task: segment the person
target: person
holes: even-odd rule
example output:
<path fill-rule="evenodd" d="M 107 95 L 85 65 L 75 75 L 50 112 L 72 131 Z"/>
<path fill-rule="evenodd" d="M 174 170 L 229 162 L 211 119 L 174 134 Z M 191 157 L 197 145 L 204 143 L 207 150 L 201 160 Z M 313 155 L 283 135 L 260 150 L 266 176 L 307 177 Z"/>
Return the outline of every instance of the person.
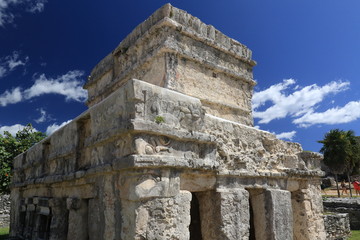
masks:
<path fill-rule="evenodd" d="M 341 195 L 344 195 L 344 191 L 347 196 L 348 192 L 347 194 L 347 188 L 345 182 L 345 180 L 342 180 L 341 185 L 342 192 Z"/>
<path fill-rule="evenodd" d="M 352 184 L 353 184 L 356 194 L 356 195 L 360 195 L 360 182 L 356 179 L 355 179 Z"/>

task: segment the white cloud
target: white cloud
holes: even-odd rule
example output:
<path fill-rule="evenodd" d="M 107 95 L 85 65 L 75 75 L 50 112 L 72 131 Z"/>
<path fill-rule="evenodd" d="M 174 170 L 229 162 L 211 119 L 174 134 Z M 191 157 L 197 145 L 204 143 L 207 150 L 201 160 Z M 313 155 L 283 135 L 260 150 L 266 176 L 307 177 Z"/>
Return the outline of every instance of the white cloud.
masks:
<path fill-rule="evenodd" d="M 296 131 L 292 131 L 290 132 L 284 132 L 279 134 L 275 134 L 277 138 L 282 139 L 287 139 L 291 141 L 291 139 L 292 141 L 295 135 L 296 135 Z"/>
<path fill-rule="evenodd" d="M 65 122 L 64 122 L 59 125 L 58 125 L 55 123 L 51 125 L 48 126 L 46 130 L 46 134 L 49 136 L 50 135 L 54 132 L 60 128 L 64 126 L 73 120 L 69 120 Z"/>
<path fill-rule="evenodd" d="M 254 93 L 253 100 L 253 114 L 254 118 L 260 118 L 259 123 L 270 123 L 272 120 L 284 118 L 289 116 L 294 118 L 296 117 L 300 117 L 309 112 L 314 111 L 317 106 L 327 95 L 332 94 L 347 90 L 350 83 L 340 81 L 332 82 L 320 87 L 315 84 L 303 87 L 296 86 L 292 89 L 293 93 L 289 94 L 285 94 L 285 90 L 289 90 L 289 87 L 295 84 L 295 79 L 287 79 L 280 83 L 272 86 L 262 91 Z M 263 111 L 259 111 L 258 109 L 268 103 L 269 101 L 272 105 Z"/>
<path fill-rule="evenodd" d="M 33 120 L 37 123 L 41 123 L 46 121 L 50 118 L 49 117 L 47 113 L 44 109 L 40 108 L 41 109 L 37 109 L 40 113 L 41 116 L 37 119 Z"/>
<path fill-rule="evenodd" d="M 0 78 L 6 76 L 8 72 L 12 71 L 19 66 L 25 66 L 29 59 L 29 56 L 21 57 L 19 52 L 17 51 L 12 51 L 14 52 L 10 55 L 2 58 L 0 58 Z"/>
<path fill-rule="evenodd" d="M 45 76 L 45 74 L 40 75 L 35 81 L 35 82 L 30 88 L 23 90 L 19 87 L 16 88 L 10 91 L 6 91 L 2 94 L 0 94 L 0 106 L 6 106 L 9 104 L 14 104 L 22 101 L 27 100 L 46 94 L 59 94 L 65 96 L 65 100 L 85 101 L 87 97 L 87 93 L 82 87 L 83 82 L 80 80 L 84 73 L 80 71 L 76 70 L 74 71 L 70 71 L 63 75 L 56 78 L 49 78 Z"/>
<path fill-rule="evenodd" d="M 2 134 L 3 135 L 5 131 L 6 131 L 10 132 L 14 137 L 18 131 L 21 130 L 26 127 L 27 126 L 25 126 L 21 124 L 13 124 L 15 125 L 7 126 L 1 126 L 0 129 L 0 134 Z M 35 132 L 39 130 L 34 129 Z"/>
<path fill-rule="evenodd" d="M 82 87 L 82 82 L 80 78 L 84 73 L 80 71 L 74 70 L 76 71 L 70 71 L 67 73 L 54 79 L 52 78 L 47 78 L 44 73 L 37 79 L 35 81 L 34 85 L 27 89 L 23 92 L 25 97 L 25 99 L 29 99 L 46 94 L 59 94 L 65 96 L 66 100 L 85 101 L 87 97 L 87 93 Z"/>
<path fill-rule="evenodd" d="M 18 86 L 17 88 L 13 89 L 10 91 L 6 91 L 2 94 L 0 94 L 0 106 L 6 106 L 9 104 L 13 104 L 22 101 L 23 97 L 22 96 L 21 90 Z"/>
<path fill-rule="evenodd" d="M 343 107 L 337 107 L 329 109 L 324 112 L 317 112 L 311 111 L 305 114 L 301 117 L 292 121 L 301 127 L 308 127 L 317 124 L 327 124 L 331 125 L 335 124 L 351 122 L 355 120 L 360 119 L 360 101 L 352 101 L 348 103 Z"/>
<path fill-rule="evenodd" d="M 14 21 L 15 15 L 14 10 L 16 6 L 17 8 L 15 9 L 25 9 L 29 12 L 34 13 L 42 12 L 44 10 L 44 6 L 47 1 L 45 0 L 0 0 L 0 26 L 4 26 L 6 24 L 11 23 Z M 20 13 L 16 12 L 16 16 L 20 15 L 18 14 Z M 24 7 L 20 8 L 17 6 L 22 6 Z"/>
<path fill-rule="evenodd" d="M 6 65 L 7 64 L 10 71 L 14 70 L 16 67 L 21 66 L 25 66 L 29 58 L 29 57 L 26 56 L 22 61 L 20 58 L 19 52 L 15 51 L 14 51 L 12 55 L 10 56 L 5 57 L 6 61 Z"/>

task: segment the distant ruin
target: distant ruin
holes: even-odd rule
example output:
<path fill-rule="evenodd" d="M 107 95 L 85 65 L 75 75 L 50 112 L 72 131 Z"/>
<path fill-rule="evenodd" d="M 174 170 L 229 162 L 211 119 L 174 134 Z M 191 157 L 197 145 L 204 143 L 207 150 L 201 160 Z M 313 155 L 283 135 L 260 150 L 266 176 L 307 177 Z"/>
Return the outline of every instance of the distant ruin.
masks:
<path fill-rule="evenodd" d="M 315 153 L 304 152 L 299 144 L 278 140 L 274 135 L 253 127 L 251 101 L 254 84 L 252 68 L 256 65 L 248 48 L 182 10 L 167 4 L 134 29 L 117 47 L 96 66 L 84 87 L 88 92 L 88 110 L 59 130 L 15 159 L 12 192 L 11 235 L 27 239 L 76 240 L 144 239 L 151 240 L 187 239 L 219 240 L 252 239 L 265 240 L 325 240 L 322 202 L 319 185 L 322 172 L 319 168 L 321 157 Z"/>

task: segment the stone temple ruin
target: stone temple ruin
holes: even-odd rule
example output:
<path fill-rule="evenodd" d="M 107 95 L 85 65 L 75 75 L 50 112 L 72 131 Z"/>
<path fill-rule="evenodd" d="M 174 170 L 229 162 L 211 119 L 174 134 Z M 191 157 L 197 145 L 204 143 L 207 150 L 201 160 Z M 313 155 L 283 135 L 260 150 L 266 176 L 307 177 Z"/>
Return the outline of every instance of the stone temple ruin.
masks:
<path fill-rule="evenodd" d="M 319 168 L 321 158 L 313 153 L 303 152 L 299 144 L 277 140 L 273 134 L 254 128 L 251 107 L 252 90 L 255 84 L 252 69 L 255 63 L 251 58 L 251 50 L 187 13 L 167 4 L 134 29 L 120 44 L 94 68 L 84 88 L 88 91 L 88 109 L 74 120 L 15 159 L 12 191 L 11 236 L 29 239 L 45 239 L 58 240 L 69 239 L 84 240 L 137 239 L 160 240 L 177 239 L 230 240 L 241 239 L 312 240 L 325 239 L 322 206 L 319 184 L 322 173 Z"/>

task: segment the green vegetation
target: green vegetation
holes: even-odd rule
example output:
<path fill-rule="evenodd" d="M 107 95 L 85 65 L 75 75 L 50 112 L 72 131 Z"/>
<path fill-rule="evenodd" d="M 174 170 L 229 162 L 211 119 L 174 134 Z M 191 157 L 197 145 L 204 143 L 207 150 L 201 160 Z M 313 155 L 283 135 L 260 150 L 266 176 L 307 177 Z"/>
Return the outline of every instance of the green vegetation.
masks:
<path fill-rule="evenodd" d="M 3 239 L 7 239 L 8 237 L 9 232 L 9 228 L 0 228 L 0 240 Z"/>
<path fill-rule="evenodd" d="M 359 240 L 360 238 L 360 230 L 352 230 L 351 233 L 351 238 L 350 236 L 349 240 Z"/>
<path fill-rule="evenodd" d="M 159 115 L 157 116 L 156 116 L 154 121 L 158 124 L 162 123 L 166 122 L 165 121 L 164 117 L 163 117 Z"/>
<path fill-rule="evenodd" d="M 350 182 L 351 184 L 350 177 L 354 170 L 359 168 L 360 156 L 360 145 L 359 140 L 355 135 L 353 131 L 345 131 L 337 129 L 333 129 L 326 133 L 323 140 L 317 142 L 324 144 L 320 151 L 320 152 L 324 154 L 324 164 L 329 167 L 330 171 L 335 175 L 336 186 L 337 186 L 338 197 L 340 197 L 340 193 L 338 185 L 338 174 L 346 173 L 348 180 L 350 189 Z M 352 195 L 351 189 L 350 193 L 351 197 Z"/>
<path fill-rule="evenodd" d="M 9 186 L 11 178 L 11 171 L 13 167 L 13 161 L 14 157 L 15 157 L 28 149 L 36 143 L 43 139 L 46 135 L 41 132 L 35 131 L 31 124 L 29 124 L 21 130 L 17 132 L 15 136 L 6 131 L 5 130 L 4 135 L 0 134 L 0 193 L 9 193 L 10 191 Z"/>

